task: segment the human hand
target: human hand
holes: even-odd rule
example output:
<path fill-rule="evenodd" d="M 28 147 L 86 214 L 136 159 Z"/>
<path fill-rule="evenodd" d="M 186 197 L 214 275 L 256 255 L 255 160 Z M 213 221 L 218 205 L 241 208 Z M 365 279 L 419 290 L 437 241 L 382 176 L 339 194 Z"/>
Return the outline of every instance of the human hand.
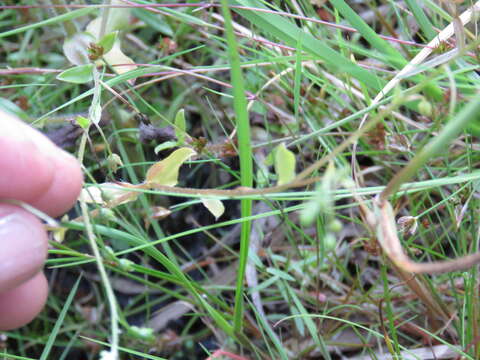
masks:
<path fill-rule="evenodd" d="M 76 159 L 57 147 L 40 133 L 12 116 L 0 111 L 0 199 L 13 199 L 23 201 L 51 216 L 56 217 L 64 213 L 72 207 L 79 194 L 82 184 L 82 175 L 80 167 Z M 41 311 L 47 298 L 48 286 L 42 267 L 47 255 L 47 235 L 43 225 L 36 217 L 20 207 L 0 202 L 0 330 L 8 330 L 24 325 L 29 322 Z"/>

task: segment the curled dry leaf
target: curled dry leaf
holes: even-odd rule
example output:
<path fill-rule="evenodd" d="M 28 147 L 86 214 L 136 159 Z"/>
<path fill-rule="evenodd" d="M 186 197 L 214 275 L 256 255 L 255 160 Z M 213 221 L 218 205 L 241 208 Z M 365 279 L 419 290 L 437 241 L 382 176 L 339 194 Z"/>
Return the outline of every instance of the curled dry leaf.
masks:
<path fill-rule="evenodd" d="M 416 217 L 410 216 L 402 216 L 397 220 L 397 224 L 400 232 L 404 233 L 405 234 L 412 235 L 416 232 L 418 225 L 418 223 Z"/>
<path fill-rule="evenodd" d="M 390 151 L 400 153 L 404 153 L 410 151 L 411 147 L 410 141 L 408 139 L 405 135 L 401 134 L 394 134 L 388 138 L 388 148 Z"/>
<path fill-rule="evenodd" d="M 128 191 L 126 188 L 118 184 L 112 183 L 103 183 L 101 184 L 89 186 L 83 189 L 82 190 L 78 199 L 87 203 L 93 203 L 98 204 L 104 206 L 112 207 L 127 203 L 133 201 L 135 201 L 138 196 L 137 192 Z"/>
<path fill-rule="evenodd" d="M 165 219 L 167 217 L 171 214 L 171 210 L 161 206 L 153 206 L 149 209 L 151 210 L 151 214 L 152 215 L 148 216 L 144 214 L 143 218 L 146 230 L 150 227 L 150 219 L 161 220 Z"/>
<path fill-rule="evenodd" d="M 121 158 L 118 154 L 114 153 L 111 153 L 107 158 L 107 165 L 109 169 L 113 172 L 115 172 L 119 169 L 117 168 L 124 165 Z"/>

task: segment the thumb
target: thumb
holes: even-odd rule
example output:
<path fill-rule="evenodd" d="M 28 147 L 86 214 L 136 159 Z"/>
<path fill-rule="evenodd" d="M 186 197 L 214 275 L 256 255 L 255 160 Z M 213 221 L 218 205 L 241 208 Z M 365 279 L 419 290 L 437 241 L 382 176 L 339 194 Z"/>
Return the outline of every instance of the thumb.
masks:
<path fill-rule="evenodd" d="M 8 204 L 0 203 L 0 294 L 16 287 L 30 279 L 40 271 L 47 256 L 48 242 L 47 235 L 42 224 L 36 217 L 19 207 Z"/>

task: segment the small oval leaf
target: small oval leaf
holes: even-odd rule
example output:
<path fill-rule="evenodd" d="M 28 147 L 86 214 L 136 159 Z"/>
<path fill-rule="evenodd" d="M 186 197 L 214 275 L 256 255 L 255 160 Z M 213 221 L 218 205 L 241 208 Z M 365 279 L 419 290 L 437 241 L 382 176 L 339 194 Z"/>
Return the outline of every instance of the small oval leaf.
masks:
<path fill-rule="evenodd" d="M 107 34 L 99 41 L 97 45 L 101 46 L 103 49 L 103 53 L 105 54 L 109 52 L 113 47 L 113 46 L 117 39 L 118 33 L 118 31 L 117 31 Z"/>
<path fill-rule="evenodd" d="M 157 154 L 162 151 L 177 146 L 177 142 L 175 141 L 166 141 L 156 146 L 154 149 L 155 154 Z"/>
<path fill-rule="evenodd" d="M 193 149 L 184 147 L 176 150 L 163 160 L 158 162 L 151 166 L 147 172 L 146 176 L 146 180 L 147 184 L 155 184 L 169 186 L 175 186 L 178 182 L 179 169 L 182 164 L 196 153 Z"/>
<path fill-rule="evenodd" d="M 175 129 L 175 134 L 177 138 L 178 145 L 183 145 L 185 141 L 186 127 L 185 113 L 184 109 L 180 109 L 177 113 L 175 117 L 175 123 L 174 121 Z"/>
<path fill-rule="evenodd" d="M 202 203 L 210 212 L 215 218 L 215 220 L 219 220 L 217 219 L 224 214 L 225 208 L 221 200 L 215 199 L 208 199 L 204 198 L 200 200 L 202 201 Z"/>
<path fill-rule="evenodd" d="M 77 125 L 79 125 L 82 129 L 87 130 L 90 125 L 90 121 L 89 119 L 79 115 L 79 116 L 76 117 L 76 121 Z"/>
<path fill-rule="evenodd" d="M 291 151 L 287 149 L 283 143 L 279 145 L 275 148 L 274 165 L 275 169 L 278 179 L 278 185 L 286 184 L 292 181 L 295 177 L 295 172 L 296 162 L 295 155 Z"/>
<path fill-rule="evenodd" d="M 79 65 L 68 69 L 60 73 L 57 77 L 57 79 L 62 81 L 79 84 L 82 84 L 92 80 L 93 76 L 93 64 L 88 64 L 84 65 Z"/>

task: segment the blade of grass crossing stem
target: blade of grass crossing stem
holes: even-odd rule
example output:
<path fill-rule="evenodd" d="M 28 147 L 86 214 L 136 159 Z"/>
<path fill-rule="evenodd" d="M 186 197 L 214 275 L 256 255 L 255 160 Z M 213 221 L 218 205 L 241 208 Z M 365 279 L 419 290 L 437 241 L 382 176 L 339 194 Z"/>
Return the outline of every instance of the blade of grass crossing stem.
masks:
<path fill-rule="evenodd" d="M 228 45 L 228 51 L 231 67 L 231 79 L 233 87 L 234 103 L 234 107 L 236 118 L 237 132 L 240 163 L 240 172 L 241 185 L 245 187 L 251 187 L 253 183 L 253 170 L 252 153 L 250 137 L 250 127 L 244 85 L 240 63 L 240 59 L 232 23 L 232 19 L 227 0 L 221 0 L 222 8 L 224 19 L 225 29 L 225 33 Z M 239 267 L 236 287 L 234 317 L 234 330 L 241 333 L 243 316 L 243 285 L 248 255 L 249 245 L 249 239 L 251 227 L 251 221 L 243 221 L 241 228 L 241 233 Z M 246 217 L 250 216 L 252 211 L 252 199 L 241 199 L 241 216 Z"/>
<path fill-rule="evenodd" d="M 273 349 L 270 349 L 270 345 L 269 345 L 268 341 L 264 341 L 269 349 L 269 354 L 272 359 L 277 358 L 284 360 L 288 360 L 288 355 L 285 348 L 278 337 L 274 332 L 270 325 L 267 321 L 265 317 L 261 316 L 252 303 L 252 311 L 255 313 L 257 321 L 261 324 L 260 330 L 262 331 L 263 338 L 266 340 L 270 340 L 273 344 L 276 350 L 277 350 L 277 354 L 273 354 Z"/>
<path fill-rule="evenodd" d="M 434 38 L 437 34 L 432 25 L 430 21 L 423 10 L 419 4 L 417 0 L 405 0 L 405 2 L 413 14 L 417 22 L 425 36 L 427 41 L 429 41 Z"/>
<path fill-rule="evenodd" d="M 64 14 L 50 18 L 46 20 L 38 22 L 33 23 L 25 26 L 14 29 L 0 33 L 0 38 L 6 37 L 18 34 L 29 30 L 59 23 L 66 21 L 72 20 L 79 17 L 84 16 L 96 10 L 95 8 L 91 7 L 89 8 L 85 8 L 74 10 Z"/>
<path fill-rule="evenodd" d="M 386 55 L 386 60 L 392 65 L 398 68 L 404 67 L 407 62 L 399 51 L 397 50 L 386 41 L 378 36 L 378 34 L 356 13 L 350 7 L 344 0 L 331 0 L 331 2 L 339 12 L 373 47 L 378 51 Z"/>
<path fill-rule="evenodd" d="M 381 90 L 385 82 L 374 74 L 374 73 L 362 68 L 328 46 L 324 42 L 305 32 L 293 23 L 279 15 L 257 11 L 254 9 L 270 10 L 257 0 L 230 0 L 231 4 L 251 8 L 253 9 L 233 9 L 236 12 L 260 29 L 273 35 L 280 39 L 288 46 L 295 47 L 300 36 L 303 36 L 302 46 L 305 51 L 319 59 L 324 61 L 332 73 L 337 73 L 342 72 L 350 76 L 359 80 L 371 89 L 377 91 Z"/>
<path fill-rule="evenodd" d="M 58 334 L 72 302 L 77 291 L 81 279 L 80 275 L 70 292 L 55 324 L 45 346 L 41 355 L 40 360 L 47 360 L 56 338 Z"/>
<path fill-rule="evenodd" d="M 343 0 L 331 0 L 331 1 L 335 8 L 376 50 L 385 55 L 385 60 L 391 65 L 400 69 L 404 67 L 408 62 L 399 51 L 392 46 L 386 41 L 378 36 L 378 35 L 352 8 Z M 439 100 L 443 97 L 443 93 L 439 87 L 434 84 L 428 84 L 425 89 L 426 93 L 435 99 Z M 419 82 L 423 80 L 424 76 L 416 76 L 413 80 Z"/>

